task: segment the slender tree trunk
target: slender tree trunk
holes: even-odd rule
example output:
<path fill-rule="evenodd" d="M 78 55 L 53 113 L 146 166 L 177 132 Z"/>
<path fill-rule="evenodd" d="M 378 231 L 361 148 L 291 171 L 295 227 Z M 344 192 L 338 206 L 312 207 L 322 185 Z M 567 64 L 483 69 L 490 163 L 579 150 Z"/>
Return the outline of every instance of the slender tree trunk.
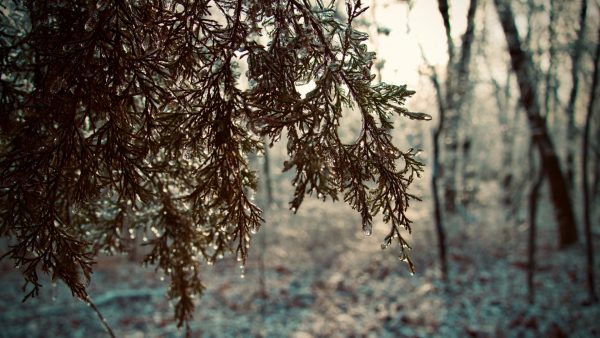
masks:
<path fill-rule="evenodd" d="M 445 137 L 444 143 L 445 147 L 445 157 L 443 166 L 444 188 L 444 199 L 446 212 L 454 212 L 456 209 L 457 191 L 456 176 L 457 176 L 456 169 L 458 160 L 459 144 L 460 113 L 465 95 L 470 87 L 469 82 L 469 68 L 475 28 L 474 20 L 478 4 L 478 0 L 470 0 L 470 3 L 467 15 L 467 27 L 462 39 L 460 59 L 455 61 L 455 45 L 452 37 L 449 10 L 449 5 L 447 0 L 438 0 L 438 8 L 443 20 L 447 40 L 448 58 L 447 71 L 445 83 L 445 95 L 446 127 L 444 131 Z"/>
<path fill-rule="evenodd" d="M 266 207 L 268 209 L 272 208 L 272 204 L 274 203 L 273 191 L 272 186 L 272 178 L 270 166 L 270 152 L 268 143 L 266 140 L 263 142 L 264 148 L 264 159 L 263 168 L 265 176 L 266 201 L 267 204 Z"/>
<path fill-rule="evenodd" d="M 530 189 L 529 200 L 528 223 L 529 223 L 528 246 L 528 266 L 527 270 L 528 300 L 529 304 L 533 304 L 535 300 L 535 293 L 534 280 L 536 265 L 535 255 L 536 251 L 536 237 L 537 227 L 536 222 L 539 191 L 543 181 L 543 170 L 540 168 L 536 168 L 535 159 L 535 155 L 532 148 L 530 152 L 531 163 L 530 168 L 532 177 L 532 185 Z"/>
<path fill-rule="evenodd" d="M 561 248 L 577 242 L 577 228 L 566 181 L 561 170 L 559 160 L 553 143 L 547 129 L 546 123 L 540 113 L 539 98 L 534 81 L 535 77 L 531 56 L 522 49 L 512 10 L 505 0 L 494 0 L 505 35 L 511 59 L 512 67 L 516 74 L 521 96 L 521 102 L 526 111 L 532 136 L 539 153 L 549 184 L 557 222 L 559 227 L 559 244 Z"/>
<path fill-rule="evenodd" d="M 266 140 L 262 142 L 264 147 L 263 169 L 265 177 L 265 203 L 263 212 L 263 216 L 266 223 L 268 220 L 267 218 L 272 210 L 273 198 L 272 185 L 270 168 L 269 151 L 269 146 Z M 259 269 L 259 278 L 260 294 L 263 299 L 268 298 L 266 275 L 265 258 L 264 256 L 267 249 L 267 234 L 263 228 L 260 238 Z M 266 316 L 266 309 L 264 301 L 261 310 L 263 316 Z"/>
<path fill-rule="evenodd" d="M 478 4 L 477 0 L 471 0 L 467 15 L 467 26 L 462 40 L 460 60 L 457 66 L 457 73 L 455 89 L 458 97 L 456 107 L 456 129 L 458 131 L 460 122 L 462 115 L 470 112 L 463 110 L 464 105 L 469 106 L 472 100 L 469 68 L 471 63 L 473 46 L 475 41 L 475 17 L 477 10 Z M 462 169 L 462 191 L 461 204 L 467 208 L 475 189 L 474 178 L 475 172 L 469 172 L 470 155 L 472 137 L 466 132 L 471 128 L 463 128 L 465 134 L 462 143 L 461 151 Z M 467 115 L 466 121 L 470 119 Z"/>
<path fill-rule="evenodd" d="M 437 129 L 433 132 L 433 159 L 432 190 L 434 205 L 434 213 L 435 223 L 438 240 L 439 257 L 441 266 L 442 279 L 446 284 L 448 281 L 448 264 L 447 259 L 446 236 L 445 228 L 442 219 L 440 198 L 438 188 L 438 182 L 440 170 L 439 146 L 439 140 L 444 121 L 443 107 L 440 111 L 439 122 Z"/>
<path fill-rule="evenodd" d="M 440 160 L 440 176 L 443 177 L 444 199 L 443 197 L 445 211 L 452 213 L 456 211 L 456 162 L 458 143 L 458 137 L 457 128 L 459 123 L 458 119 L 459 117 L 455 109 L 453 92 L 455 63 L 455 46 L 452 38 L 449 11 L 449 4 L 447 0 L 438 0 L 438 8 L 443 20 L 447 42 L 448 61 L 446 69 L 445 90 L 445 95 L 442 95 L 444 101 L 445 119 L 446 128 L 440 131 L 440 135 L 438 135 L 438 142 L 443 132 L 445 149 L 443 164 Z"/>
<path fill-rule="evenodd" d="M 545 92 L 543 106 L 543 112 L 546 119 L 552 121 L 553 119 L 553 107 L 551 104 L 552 99 L 555 95 L 556 87 L 556 44 L 556 33 L 557 9 L 556 0 L 550 0 L 550 11 L 548 27 L 549 37 L 548 35 L 549 42 L 548 61 L 549 65 L 545 75 Z"/>
<path fill-rule="evenodd" d="M 599 73 L 600 61 L 600 29 L 598 35 L 598 43 L 596 50 L 594 61 L 594 71 L 590 99 L 588 106 L 582 146 L 582 175 L 583 207 L 587 262 L 587 280 L 590 302 L 594 303 L 598 301 L 598 297 L 595 288 L 594 254 L 592 232 L 591 234 L 590 203 L 590 197 L 588 177 L 588 154 L 590 127 L 593 115 L 596 110 L 595 107 Z"/>
<path fill-rule="evenodd" d="M 438 240 L 438 247 L 442 279 L 447 286 L 448 284 L 448 269 L 446 235 L 445 227 L 442 218 L 442 208 L 440 200 L 438 183 L 440 176 L 441 167 L 440 160 L 440 136 L 444 127 L 445 119 L 445 108 L 439 81 L 434 68 L 430 66 L 432 71 L 431 80 L 436 90 L 436 94 L 438 104 L 439 120 L 437 127 L 432 134 L 433 148 L 433 170 L 431 179 L 432 191 L 434 206 L 434 217 L 436 232 Z"/>
<path fill-rule="evenodd" d="M 575 180 L 575 146 L 576 138 L 575 115 L 575 109 L 579 86 L 579 76 L 580 62 L 584 44 L 586 28 L 587 6 L 587 0 L 582 0 L 582 4 L 579 19 L 579 28 L 575 45 L 572 54 L 572 66 L 571 71 L 572 85 L 566 111 L 568 120 L 567 131 L 567 145 L 566 166 L 566 170 L 568 182 L 571 192 L 574 192 Z"/>
<path fill-rule="evenodd" d="M 600 197 L 600 149 L 596 149 L 593 153 L 594 160 L 593 171 L 593 179 L 591 197 L 592 201 L 599 197 Z M 596 139 L 596 145 L 600 146 L 600 124 L 598 124 L 595 131 Z"/>

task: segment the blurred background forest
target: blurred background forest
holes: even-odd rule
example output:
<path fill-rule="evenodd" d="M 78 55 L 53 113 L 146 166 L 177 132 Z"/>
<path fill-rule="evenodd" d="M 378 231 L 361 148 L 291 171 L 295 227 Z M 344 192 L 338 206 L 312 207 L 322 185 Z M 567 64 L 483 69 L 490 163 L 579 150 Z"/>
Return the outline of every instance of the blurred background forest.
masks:
<path fill-rule="evenodd" d="M 257 200 L 265 210 L 266 223 L 257 235 L 242 277 L 234 257 L 205 268 L 202 274 L 208 288 L 198 302 L 192 329 L 197 336 L 388 337 L 600 337 L 600 306 L 594 301 L 600 283 L 590 273 L 590 259 L 597 273 L 600 267 L 600 120 L 597 84 L 600 3 L 596 0 L 531 0 L 509 1 L 523 49 L 533 57 L 528 70 L 515 71 L 498 11 L 492 0 L 411 0 L 371 0 L 360 24 L 370 33 L 370 46 L 377 54 L 376 81 L 406 85 L 417 93 L 407 101 L 408 110 L 432 114 L 432 121 L 420 122 L 397 118 L 395 142 L 402 149 L 421 149 L 419 157 L 427 165 L 424 174 L 413 186 L 412 193 L 421 198 L 408 208 L 414 224 L 410 240 L 416 272 L 413 276 L 394 248 L 381 250 L 386 227 L 377 219 L 371 237 L 361 233 L 359 215 L 343 204 L 311 198 L 294 215 L 287 206 L 293 192 L 290 173 L 281 173 L 287 144 L 277 143 L 262 156 L 251 159 L 262 180 Z M 125 255 L 100 257 L 89 291 L 118 337 L 171 337 L 182 335 L 172 318 L 172 306 L 165 298 L 166 282 L 150 268 L 138 265 L 144 249 Z M 105 333 L 93 312 L 74 300 L 62 285 L 47 286 L 37 298 L 21 304 L 21 277 L 3 260 L 0 294 L 0 337 L 70 337 L 99 336 Z M 360 131 L 360 114 L 349 111 L 339 129 L 345 139 L 353 140 Z M 551 171 L 552 163 L 540 157 L 541 134 L 552 142 L 560 172 Z M 520 100 L 524 88 L 534 95 L 534 108 Z M 566 190 L 558 194 L 561 182 Z"/>

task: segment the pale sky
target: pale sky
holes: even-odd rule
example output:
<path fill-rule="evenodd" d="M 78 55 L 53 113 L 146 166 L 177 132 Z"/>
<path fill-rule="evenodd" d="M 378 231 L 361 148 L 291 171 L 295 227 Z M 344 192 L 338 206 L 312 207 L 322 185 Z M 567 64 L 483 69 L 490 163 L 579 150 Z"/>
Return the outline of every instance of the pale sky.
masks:
<path fill-rule="evenodd" d="M 399 1 L 366 0 L 364 5 L 372 7 L 365 15 L 373 19 L 373 13 L 369 12 L 375 10 L 374 16 L 379 26 L 388 27 L 391 31 L 388 36 L 379 34 L 379 50 L 378 57 L 383 58 L 386 63 L 382 73 L 383 80 L 398 84 L 406 84 L 412 88 L 416 88 L 419 81 L 419 66 L 423 63 L 419 47 L 420 43 L 430 63 L 444 65 L 447 61 L 445 34 L 441 18 L 436 0 L 415 0 L 410 16 L 407 18 L 408 8 L 406 4 Z M 451 21 L 454 39 L 462 35 L 466 27 L 466 15 L 468 7 L 468 0 L 451 1 Z M 410 32 L 407 34 L 407 19 L 410 25 Z"/>

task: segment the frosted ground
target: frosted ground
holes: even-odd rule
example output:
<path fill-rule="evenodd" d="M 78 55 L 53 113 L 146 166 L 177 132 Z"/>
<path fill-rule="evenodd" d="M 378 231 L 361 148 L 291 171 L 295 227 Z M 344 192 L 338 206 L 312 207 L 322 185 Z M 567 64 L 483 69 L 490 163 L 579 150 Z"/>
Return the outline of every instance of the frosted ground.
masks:
<path fill-rule="evenodd" d="M 308 200 L 294 217 L 285 207 L 272 211 L 269 222 L 255 239 L 244 279 L 240 278 L 238 264 L 233 257 L 227 257 L 213 266 L 206 266 L 203 272 L 207 289 L 199 300 L 192 326 L 194 336 L 211 337 L 535 337 L 600 337 L 600 306 L 583 306 L 586 300 L 584 251 L 582 244 L 561 252 L 556 250 L 556 235 L 550 212 L 541 211 L 535 305 L 526 302 L 526 225 L 498 222 L 502 218 L 490 195 L 481 199 L 489 203 L 476 205 L 473 212 L 450 231 L 451 284 L 445 289 L 439 280 L 435 240 L 427 202 L 414 203 L 411 214 L 414 220 L 413 253 L 418 272 L 412 277 L 393 246 L 382 252 L 379 245 L 387 230 L 384 224 L 378 224 L 373 235 L 367 238 L 361 233 L 357 215 L 342 204 Z M 170 303 L 164 296 L 167 285 L 151 267 L 143 268 L 126 256 L 101 257 L 90 285 L 90 293 L 118 337 L 181 337 L 185 332 L 177 330 Z M 46 283 L 39 298 L 20 303 L 22 278 L 3 262 L 0 293 L 0 337 L 101 337 L 106 334 L 94 312 L 84 304 L 72 298 L 68 290 L 61 285 Z M 262 296 L 259 280 L 260 236 L 266 236 L 265 268 L 266 296 Z M 479 189 L 494 196 L 494 183 Z M 599 235 L 595 234 L 596 247 L 600 246 Z"/>

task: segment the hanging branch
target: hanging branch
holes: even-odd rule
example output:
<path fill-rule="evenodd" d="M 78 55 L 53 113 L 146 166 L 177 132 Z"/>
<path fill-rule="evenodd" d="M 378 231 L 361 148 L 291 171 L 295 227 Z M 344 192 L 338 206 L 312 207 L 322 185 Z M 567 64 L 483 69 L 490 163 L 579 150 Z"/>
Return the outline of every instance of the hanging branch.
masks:
<path fill-rule="evenodd" d="M 46 273 L 65 282 L 77 298 L 88 299 L 86 288 L 97 253 L 129 252 L 139 234 L 149 250 L 143 261 L 154 266 L 169 282 L 168 296 L 175 301 L 176 324 L 188 328 L 195 309 L 195 297 L 205 290 L 199 275 L 202 261 L 209 265 L 228 254 L 235 256 L 244 270 L 253 235 L 263 223 L 260 209 L 253 201 L 259 178 L 249 165 L 248 156 L 263 150 L 263 137 L 271 143 L 287 135 L 288 155 L 283 168 L 294 172 L 295 191 L 289 206 L 295 213 L 307 194 L 323 199 L 343 199 L 361 215 L 363 232 L 372 233 L 373 217 L 381 213 L 390 230 L 383 241 L 385 248 L 395 241 L 410 270 L 414 270 L 403 231 L 411 231 L 412 221 L 406 215 L 410 202 L 418 198 L 408 192 L 410 184 L 421 174 L 424 165 L 415 159 L 416 150 L 401 150 L 392 143 L 393 115 L 427 121 L 431 116 L 407 110 L 403 104 L 414 93 L 403 86 L 373 83 L 372 65 L 377 60 L 366 44 L 368 35 L 356 29 L 355 23 L 367 9 L 359 0 L 347 2 L 346 18 L 340 19 L 332 2 L 293 0 L 276 2 L 240 0 L 186 1 L 41 1 L 11 2 L 10 11 L 1 11 L 2 51 L 0 59 L 0 234 L 12 242 L 6 256 L 22 269 L 27 297 L 36 296 L 41 286 L 37 273 Z M 337 129 L 345 110 L 359 108 L 363 121 L 361 136 L 352 144 L 342 144 Z M 241 58 L 248 62 L 248 89 L 239 85 Z M 316 88 L 303 97 L 296 86 L 313 82 Z"/>

